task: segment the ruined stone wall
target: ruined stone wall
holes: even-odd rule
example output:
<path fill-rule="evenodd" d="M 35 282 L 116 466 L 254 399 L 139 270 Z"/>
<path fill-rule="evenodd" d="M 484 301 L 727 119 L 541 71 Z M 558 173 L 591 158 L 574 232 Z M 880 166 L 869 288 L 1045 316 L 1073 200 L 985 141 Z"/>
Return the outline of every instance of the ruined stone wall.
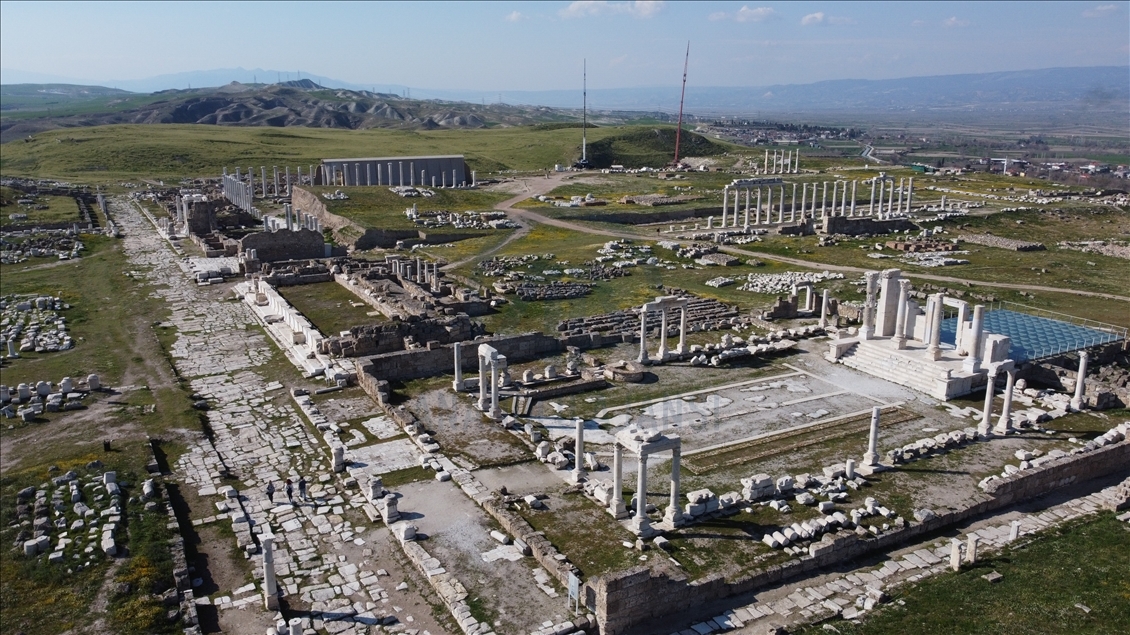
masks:
<path fill-rule="evenodd" d="M 190 203 L 186 221 L 190 235 L 205 236 L 218 229 L 215 219 L 216 211 L 227 205 L 227 201 L 222 199 L 208 201 L 199 201 Z"/>
<path fill-rule="evenodd" d="M 915 231 L 919 228 L 912 222 L 906 219 L 874 220 L 868 217 L 861 218 L 855 217 L 831 216 L 825 218 L 819 228 L 820 233 L 827 234 L 857 235 L 864 234 L 885 234 L 897 231 Z"/>
<path fill-rule="evenodd" d="M 1130 474 L 1130 439 L 1086 453 L 1068 456 L 1010 478 L 993 481 L 986 488 L 987 494 L 974 492 L 967 506 L 938 514 L 929 521 L 909 523 L 906 528 L 863 541 L 847 530 L 827 535 L 810 549 L 811 555 L 773 566 L 729 583 L 716 573 L 691 583 L 679 572 L 656 572 L 644 566 L 609 574 L 587 582 L 584 593 L 586 606 L 596 613 L 602 635 L 615 635 L 670 631 L 669 615 L 681 614 L 686 617 L 719 614 L 732 603 L 724 600 L 786 581 L 870 553 L 893 549 L 913 539 L 970 519 L 1047 493 L 1058 488 L 1117 473 Z"/>
<path fill-rule="evenodd" d="M 353 326 L 348 337 L 333 336 L 323 340 L 321 352 L 337 356 L 352 357 L 383 354 L 406 349 L 405 338 L 411 337 L 414 341 L 422 345 L 432 341 L 437 341 L 444 344 L 472 339 L 483 332 L 482 327 L 465 316 L 446 316 L 444 317 Z"/>
<path fill-rule="evenodd" d="M 493 337 L 461 342 L 461 364 L 465 372 L 478 372 L 477 345 L 487 343 L 494 347 L 512 363 L 531 361 L 552 354 L 564 352 L 569 345 L 584 349 L 596 348 L 607 342 L 599 337 L 581 336 L 562 338 L 556 338 L 539 333 L 529 333 L 525 335 Z M 372 356 L 361 363 L 363 372 L 381 380 L 396 381 L 443 375 L 453 373 L 454 363 L 453 344 L 446 344 L 432 349 L 417 349 Z"/>
<path fill-rule="evenodd" d="M 272 262 L 286 260 L 323 258 L 325 254 L 325 241 L 323 235 L 319 232 L 307 229 L 295 231 L 257 232 L 246 235 L 239 243 L 240 252 L 251 248 L 256 250 L 258 260 L 262 262 Z"/>

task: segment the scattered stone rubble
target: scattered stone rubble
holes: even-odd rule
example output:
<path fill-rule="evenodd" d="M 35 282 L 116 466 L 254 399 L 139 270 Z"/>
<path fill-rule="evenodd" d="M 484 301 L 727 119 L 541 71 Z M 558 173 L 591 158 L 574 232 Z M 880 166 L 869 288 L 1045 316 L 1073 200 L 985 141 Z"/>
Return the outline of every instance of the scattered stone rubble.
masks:
<path fill-rule="evenodd" d="M 2 352 L 9 357 L 19 357 L 19 353 L 35 352 L 40 354 L 68 350 L 74 347 L 74 341 L 67 332 L 66 318 L 58 313 L 70 309 L 70 305 L 58 297 L 30 295 L 5 295 L 0 298 L 0 339 L 6 342 L 7 350 Z"/>
<path fill-rule="evenodd" d="M 46 553 L 45 562 L 68 566 L 80 571 L 105 557 L 115 557 L 120 553 L 118 529 L 124 513 L 124 491 L 130 487 L 128 483 L 118 482 L 116 472 L 103 470 L 100 461 L 87 464 L 84 477 L 73 469 L 36 487 L 28 487 L 19 491 L 16 497 L 16 519 L 20 527 L 14 546 L 30 559 Z M 151 479 L 143 487 L 146 499 L 157 498 L 157 490 Z M 147 505 L 146 511 L 155 511 L 155 506 Z"/>
<path fill-rule="evenodd" d="M 1093 253 L 1118 258 L 1130 260 L 1130 242 L 1126 241 L 1108 240 L 1095 240 L 1093 241 L 1071 242 L 1065 241 L 1057 243 L 1057 246 L 1063 249 L 1068 249 L 1080 251 L 1086 253 Z"/>
<path fill-rule="evenodd" d="M 688 297 L 689 303 L 687 309 L 687 327 L 689 332 L 748 327 L 747 320 L 740 318 L 737 308 L 714 300 L 700 297 L 679 289 L 667 288 L 665 294 Z M 583 317 L 571 318 L 558 323 L 556 331 L 569 335 L 593 332 L 598 332 L 607 337 L 628 337 L 633 338 L 638 335 L 640 328 L 639 310 L 626 309 L 610 313 Z M 654 312 L 648 316 L 648 330 L 661 328 L 661 316 Z M 671 333 L 677 334 L 679 324 L 669 322 L 668 327 Z"/>
<path fill-rule="evenodd" d="M 1092 440 L 1084 442 L 1073 437 L 1069 440 L 1079 446 L 1068 452 L 1053 450 L 1044 455 L 1037 451 L 1017 450 L 1014 457 L 1019 461 L 1018 465 L 1006 464 L 1003 471 L 998 475 L 991 475 L 979 482 L 978 486 L 983 490 L 989 488 L 992 483 L 1000 479 L 1007 479 L 1029 470 L 1041 468 L 1060 459 L 1074 455 L 1088 453 L 1103 447 L 1123 441 L 1130 435 L 1130 421 L 1126 421 L 1112 428 Z"/>
<path fill-rule="evenodd" d="M 747 275 L 745 284 L 739 286 L 740 290 L 772 295 L 787 293 L 792 291 L 793 286 L 802 283 L 817 283 L 822 281 L 843 279 L 844 275 L 839 273 L 823 272 L 790 272 L 775 274 L 760 274 L 752 273 Z"/>
<path fill-rule="evenodd" d="M 98 375 L 91 374 L 85 379 L 76 381 L 69 377 L 64 377 L 58 386 L 46 381 L 39 381 L 33 384 L 21 383 L 14 387 L 0 384 L 0 413 L 6 418 L 19 418 L 25 422 L 33 422 L 37 416 L 47 412 L 69 411 L 84 408 L 82 401 L 93 391 L 101 389 L 101 382 Z"/>
<path fill-rule="evenodd" d="M 1034 251 L 1045 250 L 1046 248 L 1042 243 L 1004 238 L 990 234 L 963 234 L 958 237 L 959 241 L 975 244 L 1017 251 Z"/>
<path fill-rule="evenodd" d="M 0 264 L 14 264 L 26 261 L 30 258 L 53 257 L 63 260 L 79 258 L 86 246 L 74 236 L 73 230 L 50 230 L 48 231 L 6 232 L 0 240 Z"/>
<path fill-rule="evenodd" d="M 405 211 L 406 216 L 416 224 L 427 228 L 452 227 L 458 229 L 502 229 L 519 228 L 519 224 L 507 218 L 505 212 L 497 211 L 475 212 L 453 212 L 445 210 L 436 210 L 420 211 L 414 205 Z"/>

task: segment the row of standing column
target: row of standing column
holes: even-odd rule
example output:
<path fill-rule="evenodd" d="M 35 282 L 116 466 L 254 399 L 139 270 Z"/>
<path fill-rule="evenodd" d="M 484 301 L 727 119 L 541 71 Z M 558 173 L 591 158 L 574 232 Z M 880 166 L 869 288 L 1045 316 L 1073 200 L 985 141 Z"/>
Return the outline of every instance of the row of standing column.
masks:
<path fill-rule="evenodd" d="M 395 174 L 392 161 L 385 164 L 364 162 L 364 174 L 362 174 L 362 163 L 321 165 L 323 183 L 345 186 L 386 186 L 428 186 L 429 172 L 425 169 L 419 171 L 419 180 L 417 181 L 414 161 L 408 161 L 407 184 L 405 180 L 405 161 L 397 161 Z M 443 188 L 467 185 L 466 180 L 459 181 L 458 170 L 452 168 L 449 181 L 446 170 L 430 176 L 430 186 Z M 472 186 L 475 180 L 475 172 L 472 170 Z M 394 173 L 396 178 L 394 183 Z"/>
<path fill-rule="evenodd" d="M 671 450 L 672 454 L 672 462 L 669 485 L 669 500 L 664 519 L 673 526 L 680 526 L 684 520 L 679 504 L 681 469 L 681 447 L 676 447 Z M 637 531 L 647 532 L 650 524 L 646 511 L 647 503 L 647 453 L 642 452 L 637 455 L 637 478 L 635 502 L 636 506 L 633 524 Z M 609 513 L 620 520 L 629 514 L 623 500 L 623 446 L 617 441 L 613 449 L 613 486 L 608 509 Z M 582 447 L 579 442 L 577 446 L 579 452 Z"/>
<path fill-rule="evenodd" d="M 744 192 L 744 213 L 743 228 L 755 225 L 791 222 L 810 217 L 823 219 L 830 216 L 886 218 L 895 213 L 909 213 L 911 204 L 914 178 L 910 178 L 904 198 L 904 184 L 901 179 L 898 187 L 884 188 L 885 181 L 879 180 L 878 204 L 876 208 L 876 184 L 872 183 L 871 202 L 865 209 L 857 209 L 857 181 L 850 181 L 850 195 L 847 181 L 832 181 L 831 203 L 829 207 L 828 182 L 801 184 L 801 200 L 798 208 L 797 201 L 797 183 L 792 184 L 791 202 L 787 205 L 788 216 L 786 220 L 786 186 L 766 186 L 763 204 L 763 188 L 725 186 L 720 228 L 738 227 L 742 209 L 742 196 Z M 777 220 L 773 221 L 774 187 L 778 190 Z M 897 188 L 898 202 L 893 199 Z M 889 199 L 884 206 L 884 195 Z M 811 184 L 811 199 L 808 197 Z"/>
<path fill-rule="evenodd" d="M 774 150 L 772 156 L 772 163 L 769 150 L 766 150 L 762 172 L 766 174 L 795 174 L 799 172 L 799 151 L 790 151 L 786 154 L 783 150 Z"/>
<path fill-rule="evenodd" d="M 296 167 L 296 177 L 292 182 L 291 167 L 286 165 L 281 173 L 278 166 L 272 166 L 272 176 L 271 187 L 267 188 L 269 183 L 267 179 L 266 166 L 260 166 L 260 181 L 257 195 L 255 191 L 254 182 L 248 181 L 252 187 L 251 196 L 259 196 L 264 198 L 268 196 L 283 197 L 291 197 L 291 189 L 294 184 L 301 185 L 303 177 L 300 165 Z M 313 175 L 314 165 L 309 165 L 307 175 Z M 249 167 L 247 172 L 250 180 L 253 174 L 253 169 Z M 236 167 L 236 180 L 240 178 L 240 169 Z M 229 176 L 226 167 L 223 171 L 223 177 Z"/>

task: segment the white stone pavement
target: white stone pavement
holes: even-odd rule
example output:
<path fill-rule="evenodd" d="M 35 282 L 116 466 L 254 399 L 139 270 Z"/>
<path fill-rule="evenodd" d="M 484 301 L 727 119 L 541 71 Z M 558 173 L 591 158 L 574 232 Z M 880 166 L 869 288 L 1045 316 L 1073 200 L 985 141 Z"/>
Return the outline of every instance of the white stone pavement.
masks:
<path fill-rule="evenodd" d="M 168 244 L 135 208 L 118 199 L 110 203 L 125 234 L 123 248 L 132 265 L 145 272 L 156 297 L 165 300 L 172 313 L 163 326 L 177 328 L 177 338 L 172 347 L 172 359 L 179 373 L 210 405 L 207 415 L 213 438 L 193 443 L 174 468 L 176 476 L 216 505 L 217 513 L 192 521 L 197 525 L 212 522 L 230 523 L 241 549 L 248 553 L 258 578 L 262 577 L 262 556 L 251 534 L 274 533 L 274 563 L 280 591 L 310 603 L 312 617 L 303 626 L 338 633 L 368 633 L 372 624 L 413 621 L 397 607 L 391 607 L 381 580 L 387 573 L 347 559 L 340 551 L 349 543 L 367 556 L 372 554 L 361 534 L 373 528 L 357 527 L 343 517 L 347 509 L 361 508 L 365 499 L 351 496 L 332 476 L 327 450 L 289 401 L 280 406 L 271 401 L 282 385 L 267 382 L 255 369 L 272 359 L 272 348 L 245 303 L 220 300 L 215 289 L 200 288 L 189 278 L 187 265 L 171 255 Z M 198 603 L 213 603 L 222 609 L 263 606 L 263 595 L 256 585 L 247 585 L 211 600 L 203 597 Z M 282 481 L 288 477 L 296 482 L 303 473 L 310 482 L 308 504 L 289 505 Z M 268 502 L 265 487 L 268 481 L 276 483 L 275 504 Z M 272 613 L 264 613 L 265 625 Z"/>

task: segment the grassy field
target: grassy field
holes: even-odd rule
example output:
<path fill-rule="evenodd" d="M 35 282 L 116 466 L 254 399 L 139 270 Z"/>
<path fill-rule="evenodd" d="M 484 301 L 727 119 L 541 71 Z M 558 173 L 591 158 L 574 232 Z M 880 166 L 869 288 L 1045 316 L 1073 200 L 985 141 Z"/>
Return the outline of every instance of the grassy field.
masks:
<path fill-rule="evenodd" d="M 476 190 L 434 189 L 435 195 L 427 198 L 422 197 L 406 198 L 393 193 L 386 187 L 315 187 L 310 189 L 320 197 L 324 193 L 331 193 L 339 189 L 350 198 L 343 200 L 329 200 L 321 198 L 328 211 L 354 221 L 364 227 L 397 230 L 428 229 L 409 220 L 404 211 L 416 203 L 419 212 L 438 211 L 488 211 L 497 203 L 513 196 L 509 194 Z M 448 231 L 464 233 L 488 233 L 493 230 L 458 229 L 448 227 L 438 229 L 439 232 Z"/>
<path fill-rule="evenodd" d="M 478 171 L 480 179 L 490 171 L 551 169 L 554 164 L 570 164 L 580 156 L 580 136 L 577 128 L 543 129 L 529 126 L 496 129 L 415 131 L 393 130 L 338 130 L 303 128 L 263 128 L 166 124 L 158 125 L 118 125 L 63 129 L 39 133 L 30 141 L 5 144 L 0 169 L 4 174 L 79 179 L 92 182 L 110 182 L 138 176 L 178 180 L 188 175 L 218 175 L 224 167 L 252 165 L 307 166 L 329 157 L 464 154 L 471 169 Z M 658 158 L 661 154 L 649 143 L 637 138 L 637 133 L 661 129 L 673 130 L 673 126 L 615 126 L 590 129 L 587 136 L 591 145 L 614 137 L 613 149 L 633 157 Z"/>
<path fill-rule="evenodd" d="M 734 285 L 717 289 L 705 286 L 706 280 L 723 275 L 734 277 L 753 272 L 770 273 L 785 271 L 791 267 L 770 263 L 759 268 L 744 264 L 732 267 L 707 267 L 689 270 L 644 266 L 630 268 L 630 276 L 597 283 L 592 293 L 580 299 L 543 302 L 525 302 L 509 295 L 512 302 L 499 313 L 482 318 L 489 329 L 499 333 L 515 333 L 533 330 L 554 331 L 558 321 L 567 317 L 597 314 L 637 305 L 664 293 L 657 285 L 674 286 L 741 307 L 747 311 L 770 300 L 768 296 L 738 291 Z M 543 269 L 562 268 L 565 261 L 575 267 L 598 256 L 597 251 L 609 239 L 545 225 L 536 225 L 528 235 L 504 245 L 495 255 L 554 254 L 554 260 L 538 260 L 528 272 L 540 274 Z M 471 277 L 486 285 L 492 284 L 494 279 L 479 275 L 472 264 L 459 269 L 456 273 Z M 676 259 L 674 252 L 656 248 L 652 251 L 658 258 L 681 262 L 691 261 Z M 569 278 L 553 276 L 553 280 Z"/>
<path fill-rule="evenodd" d="M 843 635 L 990 633 L 1002 635 L 1101 634 L 1125 633 L 1130 627 L 1130 579 L 1125 574 L 1130 568 L 1130 527 L 1108 513 L 1048 531 L 954 573 L 947 573 L 901 590 L 892 602 L 859 624 L 837 621 L 832 625 Z M 993 585 L 980 577 L 994 570 L 1004 577 Z M 812 626 L 800 632 L 813 635 L 826 632 L 821 626 Z"/>
<path fill-rule="evenodd" d="M 20 527 L 9 523 L 16 491 L 72 468 L 85 474 L 85 464 L 96 459 L 119 474 L 120 481 L 138 486 L 150 453 L 149 438 L 161 440 L 162 451 L 171 462 L 184 448 L 173 429 L 200 430 L 198 415 L 168 364 L 165 344 L 153 333 L 152 323 L 167 314 L 163 301 L 149 295 L 147 285 L 133 274 L 117 240 L 99 236 L 83 236 L 89 249 L 81 260 L 4 266 L 1 272 L 4 293 L 35 293 L 61 296 L 72 308 L 63 312 L 77 347 L 68 351 L 40 355 L 30 354 L 3 363 L 4 384 L 100 374 L 104 385 L 115 387 L 116 391 L 87 397 L 85 410 L 43 414 L 32 424 L 9 419 L 0 431 L 5 467 L 0 482 L 0 536 L 9 545 Z M 171 582 L 165 512 L 144 513 L 143 501 L 127 504 L 122 537 L 128 536 L 131 558 L 117 561 L 119 568 L 98 557 L 91 566 L 68 574 L 66 568 L 6 556 L 0 558 L 0 608 L 4 633 L 55 634 L 89 623 L 93 619 L 90 608 L 100 590 L 115 582 L 133 582 L 133 590 L 125 595 L 108 593 L 106 616 L 114 633 L 159 633 L 168 629 L 159 603 L 151 599 L 147 580 Z M 112 439 L 112 452 L 102 452 L 100 439 Z"/>
<path fill-rule="evenodd" d="M 7 228 L 15 229 L 22 225 L 33 225 L 41 223 L 79 222 L 80 218 L 77 204 L 74 198 L 63 196 L 37 196 L 35 206 L 18 205 L 16 201 L 25 196 L 22 192 L 5 186 L 0 188 L 0 198 L 3 202 L 0 214 L 0 226 Z M 8 216 L 21 213 L 27 215 L 27 220 L 13 220 Z M 47 209 L 34 209 L 38 206 L 47 206 Z"/>
<path fill-rule="evenodd" d="M 361 302 L 357 296 L 336 282 L 323 283 L 295 286 L 279 287 L 280 294 L 293 306 L 306 317 L 326 336 L 336 336 L 339 332 L 347 330 L 351 327 L 386 320 L 382 315 L 371 316 L 367 313 L 374 311 L 368 304 L 356 308 L 351 303 Z"/>

